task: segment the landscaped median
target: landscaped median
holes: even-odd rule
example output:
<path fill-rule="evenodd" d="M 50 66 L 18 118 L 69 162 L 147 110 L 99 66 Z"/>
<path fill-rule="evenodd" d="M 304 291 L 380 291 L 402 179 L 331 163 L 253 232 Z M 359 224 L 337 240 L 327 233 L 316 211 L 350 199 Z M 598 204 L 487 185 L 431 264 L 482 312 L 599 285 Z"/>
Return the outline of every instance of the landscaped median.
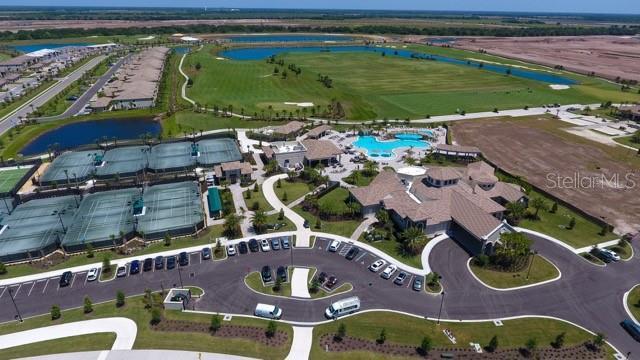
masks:
<path fill-rule="evenodd" d="M 635 321 L 640 321 L 640 286 L 636 284 L 629 292 L 626 298 L 626 305 L 629 310 Z"/>
<path fill-rule="evenodd" d="M 222 316 L 209 315 L 162 310 L 162 296 L 157 292 L 151 298 L 140 296 L 126 299 L 124 304 L 118 307 L 114 301 L 94 305 L 91 313 L 85 314 L 82 308 L 63 311 L 59 319 L 53 321 L 51 315 L 44 315 L 26 319 L 23 323 L 13 322 L 0 325 L 0 335 L 15 332 L 64 323 L 91 319 L 111 317 L 124 317 L 136 321 L 137 333 L 134 349 L 164 349 L 208 352 L 229 354 L 267 359 L 283 359 L 289 351 L 292 340 L 292 327 L 283 323 L 277 323 L 274 333 L 268 333 L 268 321 L 251 318 L 234 317 L 229 321 L 222 320 Z M 64 352 L 103 349 L 110 349 L 113 339 L 109 343 L 104 336 L 89 336 L 82 339 L 79 346 L 56 346 L 56 351 Z M 51 348 L 43 347 L 43 343 L 30 345 L 21 349 L 13 348 L 0 351 L 0 359 L 14 358 L 17 350 L 20 356 L 30 356 L 44 353 L 52 353 Z M 71 345 L 64 338 L 57 343 Z"/>
<path fill-rule="evenodd" d="M 262 279 L 260 272 L 253 272 L 247 275 L 244 280 L 246 285 L 251 289 L 256 292 L 268 295 L 290 297 L 292 296 L 292 286 L 291 281 L 294 268 L 287 267 L 288 277 L 286 282 L 280 282 L 278 285 L 275 280 L 269 283 L 265 284 Z M 320 283 L 316 281 L 318 274 L 316 267 L 310 267 L 306 283 L 311 299 L 317 299 L 344 293 L 351 291 L 354 287 L 349 283 L 343 283 L 331 290 L 328 289 Z M 276 279 L 277 275 L 274 273 L 272 278 Z"/>
<path fill-rule="evenodd" d="M 537 284 L 559 278 L 560 272 L 556 266 L 540 255 L 531 255 L 526 264 L 516 271 L 504 271 L 485 266 L 480 266 L 472 259 L 469 260 L 469 268 L 473 275 L 485 285 L 499 289 L 508 289 Z"/>
<path fill-rule="evenodd" d="M 441 354 L 472 356 L 470 343 L 477 343 L 485 351 L 493 351 L 495 358 L 520 358 L 523 354 L 542 358 L 549 357 L 578 359 L 611 357 L 614 351 L 604 343 L 598 348 L 590 345 L 594 343 L 601 344 L 600 340 L 594 335 L 566 322 L 545 318 L 526 318 L 501 321 L 501 326 L 490 321 L 482 322 L 452 322 L 444 321 L 437 325 L 436 321 L 390 312 L 367 312 L 317 326 L 313 329 L 313 342 L 310 358 L 315 360 L 322 359 L 382 359 L 392 356 L 411 357 L 419 355 L 427 355 L 431 358 L 440 358 Z M 455 344 L 444 333 L 446 328 L 455 340 Z"/>

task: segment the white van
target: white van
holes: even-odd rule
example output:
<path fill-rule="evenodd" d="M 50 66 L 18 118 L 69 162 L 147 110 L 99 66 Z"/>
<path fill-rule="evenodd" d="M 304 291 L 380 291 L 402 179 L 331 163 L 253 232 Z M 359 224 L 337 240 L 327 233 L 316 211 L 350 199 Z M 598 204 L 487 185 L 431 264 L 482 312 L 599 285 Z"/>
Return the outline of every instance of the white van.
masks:
<path fill-rule="evenodd" d="M 254 314 L 259 317 L 262 317 L 272 319 L 280 319 L 283 311 L 279 307 L 272 305 L 258 303 L 255 310 Z"/>
<path fill-rule="evenodd" d="M 352 297 L 344 299 L 335 302 L 328 307 L 325 312 L 325 317 L 335 319 L 335 318 L 358 311 L 360 308 L 360 301 L 358 297 Z"/>

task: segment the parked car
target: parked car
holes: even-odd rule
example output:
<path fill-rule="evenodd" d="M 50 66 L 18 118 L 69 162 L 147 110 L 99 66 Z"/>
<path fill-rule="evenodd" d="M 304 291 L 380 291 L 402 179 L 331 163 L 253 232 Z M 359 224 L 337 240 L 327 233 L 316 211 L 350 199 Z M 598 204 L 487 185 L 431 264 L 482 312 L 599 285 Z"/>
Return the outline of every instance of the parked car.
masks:
<path fill-rule="evenodd" d="M 211 249 L 212 248 L 206 247 L 201 250 L 201 255 L 203 260 L 207 260 L 211 259 Z"/>
<path fill-rule="evenodd" d="M 381 277 L 385 279 L 389 279 L 397 269 L 396 265 L 390 264 L 385 269 L 381 274 Z"/>
<path fill-rule="evenodd" d="M 267 252 L 271 250 L 269 243 L 269 241 L 265 239 L 262 239 L 260 242 L 260 246 L 262 251 L 265 252 Z"/>
<path fill-rule="evenodd" d="M 281 241 L 282 245 L 282 248 L 286 250 L 286 249 L 290 249 L 290 245 L 289 238 L 287 237 L 283 237 Z"/>
<path fill-rule="evenodd" d="M 91 268 L 88 272 L 87 277 L 87 281 L 95 281 L 98 277 L 98 272 L 99 274 L 98 268 Z"/>
<path fill-rule="evenodd" d="M 358 254 L 360 250 L 358 247 L 352 247 L 348 252 L 345 258 L 348 260 L 353 260 Z"/>
<path fill-rule="evenodd" d="M 611 262 L 612 261 L 616 262 L 620 260 L 620 256 L 618 254 L 611 250 L 602 248 L 603 249 L 598 249 L 600 257 L 601 258 L 605 261 L 607 262 Z"/>
<path fill-rule="evenodd" d="M 162 256 L 157 256 L 154 261 L 155 263 L 155 269 L 158 270 L 162 270 L 164 267 L 164 257 Z"/>
<path fill-rule="evenodd" d="M 276 274 L 277 278 L 278 278 L 283 282 L 287 282 L 288 280 L 288 276 L 287 267 L 283 266 L 279 266 L 277 269 Z"/>
<path fill-rule="evenodd" d="M 262 279 L 264 283 L 267 283 L 272 281 L 272 271 L 270 267 L 268 266 L 263 266 L 261 273 Z"/>
<path fill-rule="evenodd" d="M 309 224 L 308 220 L 305 220 L 303 224 L 304 228 L 309 228 Z"/>
<path fill-rule="evenodd" d="M 60 287 L 65 287 L 69 285 L 70 285 L 71 281 L 72 281 L 73 275 L 71 271 L 66 271 L 61 275 L 59 283 Z"/>
<path fill-rule="evenodd" d="M 236 255 L 236 250 L 234 245 L 230 244 L 227 247 L 227 252 L 228 256 L 232 256 Z"/>
<path fill-rule="evenodd" d="M 282 315 L 282 309 L 276 306 L 266 304 L 258 303 L 254 312 L 255 316 L 262 317 L 272 319 L 280 319 Z"/>
<path fill-rule="evenodd" d="M 271 239 L 271 248 L 276 251 L 279 250 L 280 250 L 280 240 L 278 238 L 275 238 Z"/>
<path fill-rule="evenodd" d="M 129 271 L 130 275 L 136 274 L 140 272 L 140 261 L 138 260 L 133 260 L 131 263 Z"/>
<path fill-rule="evenodd" d="M 625 319 L 625 320 L 620 323 L 620 324 L 636 341 L 640 342 L 640 326 L 637 325 L 633 320 L 629 319 Z"/>
<path fill-rule="evenodd" d="M 329 289 L 331 289 L 337 284 L 338 280 L 336 276 L 330 276 L 326 284 L 324 285 Z"/>
<path fill-rule="evenodd" d="M 319 283 L 322 284 L 326 281 L 327 275 L 325 272 L 321 272 L 318 276 L 317 278 Z"/>
<path fill-rule="evenodd" d="M 416 276 L 414 279 L 412 288 L 416 291 L 421 291 L 423 288 L 423 281 L 422 277 L 420 277 Z"/>
<path fill-rule="evenodd" d="M 174 256 L 168 256 L 166 262 L 166 267 L 167 269 L 171 269 L 175 268 L 176 264 L 176 257 Z"/>
<path fill-rule="evenodd" d="M 336 252 L 338 249 L 341 243 L 339 240 L 333 240 L 329 246 L 328 251 L 332 252 Z"/>
<path fill-rule="evenodd" d="M 259 244 L 257 240 L 255 239 L 250 239 L 249 244 L 249 248 L 251 252 L 255 252 L 259 251 Z"/>
<path fill-rule="evenodd" d="M 403 285 L 405 281 L 408 276 L 407 273 L 403 272 L 400 272 L 396 277 L 394 280 L 394 284 L 399 285 Z"/>
<path fill-rule="evenodd" d="M 116 276 L 119 277 L 125 277 L 127 274 L 127 270 L 125 266 L 121 266 L 117 268 Z"/>
<path fill-rule="evenodd" d="M 143 263 L 143 271 L 148 271 L 152 270 L 153 266 L 153 259 L 151 258 L 146 258 Z"/>
<path fill-rule="evenodd" d="M 378 260 L 377 260 L 369 266 L 369 270 L 370 270 L 374 272 L 378 272 L 386 263 L 387 262 L 381 259 L 380 259 Z"/>
<path fill-rule="evenodd" d="M 248 251 L 248 247 L 246 242 L 243 241 L 239 243 L 239 250 L 240 254 L 246 254 Z"/>
<path fill-rule="evenodd" d="M 181 252 L 179 255 L 179 265 L 182 266 L 188 266 L 189 264 L 189 255 L 185 252 Z"/>

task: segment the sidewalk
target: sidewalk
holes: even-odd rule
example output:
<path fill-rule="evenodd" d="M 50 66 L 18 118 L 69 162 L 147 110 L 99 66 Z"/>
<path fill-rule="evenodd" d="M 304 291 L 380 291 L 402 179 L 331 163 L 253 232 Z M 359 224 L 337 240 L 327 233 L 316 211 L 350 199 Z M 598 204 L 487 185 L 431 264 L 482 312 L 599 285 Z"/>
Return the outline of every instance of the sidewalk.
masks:
<path fill-rule="evenodd" d="M 278 174 L 280 175 L 275 175 L 265 180 L 262 186 L 262 190 L 265 198 L 274 209 L 283 209 L 285 216 L 295 224 L 297 233 L 295 247 L 309 247 L 311 231 L 304 227 L 305 219 L 294 211 L 281 202 L 281 200 L 275 195 L 274 186 L 275 182 L 279 179 L 285 179 L 289 176 L 286 174 Z"/>
<path fill-rule="evenodd" d="M 304 298 L 311 298 L 310 294 L 308 290 L 308 277 L 310 269 L 306 268 L 299 268 L 295 267 L 292 274 L 291 279 L 291 296 L 295 297 Z"/>
<path fill-rule="evenodd" d="M 313 327 L 303 327 L 293 326 L 293 340 L 290 351 L 285 360 L 296 360 L 309 359 L 313 338 Z"/>
<path fill-rule="evenodd" d="M 78 352 L 59 354 L 48 355 L 25 358 L 31 360 L 85 360 L 89 359 L 104 360 L 127 360 L 131 359 L 144 360 L 173 360 L 177 359 L 192 360 L 259 360 L 254 358 L 223 354 L 202 352 L 171 350 L 166 350 L 128 350 L 106 351 L 98 351 Z"/>

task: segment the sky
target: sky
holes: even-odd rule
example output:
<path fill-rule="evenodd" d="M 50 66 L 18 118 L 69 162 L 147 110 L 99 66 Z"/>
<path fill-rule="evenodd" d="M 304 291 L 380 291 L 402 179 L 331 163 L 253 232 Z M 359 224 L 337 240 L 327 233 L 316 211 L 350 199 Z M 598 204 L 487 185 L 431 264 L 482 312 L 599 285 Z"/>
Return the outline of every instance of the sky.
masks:
<path fill-rule="evenodd" d="M 50 6 L 106 6 L 119 7 L 126 6 L 155 7 L 205 7 L 214 8 L 218 7 L 235 8 L 298 8 L 373 9 L 396 10 L 448 10 L 471 11 L 515 11 L 548 12 L 612 13 L 629 14 L 640 14 L 640 0 L 538 0 L 534 1 L 520 0 L 296 0 L 179 0 L 72 0 L 0 0 L 0 5 Z"/>

